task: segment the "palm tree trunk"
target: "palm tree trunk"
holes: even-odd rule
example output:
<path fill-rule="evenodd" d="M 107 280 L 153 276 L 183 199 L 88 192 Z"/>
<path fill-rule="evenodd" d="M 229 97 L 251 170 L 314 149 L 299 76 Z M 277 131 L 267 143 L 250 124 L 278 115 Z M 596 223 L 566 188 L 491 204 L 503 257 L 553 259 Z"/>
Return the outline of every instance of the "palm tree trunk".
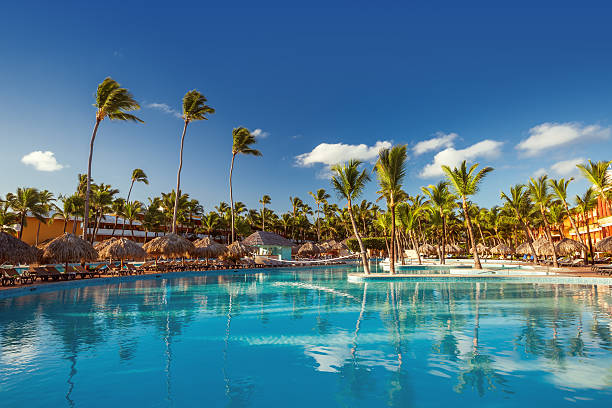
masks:
<path fill-rule="evenodd" d="M 533 246 L 533 240 L 532 238 L 528 227 L 524 220 L 523 221 L 521 217 L 521 222 L 523 226 L 530 249 L 533 255 L 535 264 L 538 264 L 538 258 L 536 254 L 535 248 Z"/>
<path fill-rule="evenodd" d="M 317 228 L 317 242 L 321 241 L 320 240 L 320 204 L 321 203 L 317 202 L 317 222 L 316 220 Z"/>
<path fill-rule="evenodd" d="M 25 215 L 23 214 L 21 214 L 20 223 L 20 228 L 18 236 L 18 239 L 22 239 L 23 232 L 25 221 Z"/>
<path fill-rule="evenodd" d="M 474 257 L 474 269 L 482 269 L 478 253 L 476 248 L 473 231 L 471 220 L 468 212 L 466 200 L 465 195 L 462 198 L 462 205 L 464 213 L 469 236 L 470 240 L 471 250 Z"/>
<path fill-rule="evenodd" d="M 556 268 L 560 267 L 559 266 L 557 258 L 556 249 L 553 242 L 549 224 L 546 215 L 542 206 L 540 206 L 540 211 L 544 221 L 546 234 L 550 244 L 551 244 L 553 251 L 553 266 Z"/>
<path fill-rule="evenodd" d="M 39 235 L 41 226 L 41 222 L 39 219 L 38 222 L 37 231 L 35 241 L 35 246 L 38 246 L 39 240 Z"/>
<path fill-rule="evenodd" d="M 351 202 L 349 199 L 348 204 L 348 209 L 349 215 L 354 232 L 360 248 L 364 271 L 365 275 L 370 274 L 369 263 L 365 249 L 360 235 L 357 229 L 357 226 L 354 219 Z"/>
<path fill-rule="evenodd" d="M 180 177 L 182 168 L 183 160 L 183 154 L 184 140 L 186 132 L 187 126 L 189 122 L 185 119 L 184 127 L 181 138 L 180 153 L 179 162 L 179 166 L 177 174 L 177 180 L 175 194 L 175 203 L 173 213 L 172 229 L 172 233 L 175 234 L 176 232 L 177 222 L 178 204 L 180 193 Z"/>
<path fill-rule="evenodd" d="M 131 232 L 132 237 L 134 238 L 134 235 L 133 222 L 134 221 L 130 220 L 130 224 Z"/>
<path fill-rule="evenodd" d="M 91 167 L 93 154 L 93 150 L 95 139 L 97 132 L 101 119 L 96 118 L 96 122 L 93 131 L 90 143 L 90 146 L 88 162 L 87 181 L 87 185 L 84 206 L 83 222 L 83 226 L 82 239 L 87 241 L 87 228 L 89 220 L 89 203 L 91 191 Z"/>
<path fill-rule="evenodd" d="M 584 213 L 586 232 L 587 230 L 588 243 L 589 251 L 591 255 L 591 261 L 593 265 L 594 263 L 594 252 L 592 242 L 592 238 L 591 238 L 589 225 L 587 213 Z"/>
<path fill-rule="evenodd" d="M 262 231 L 265 231 L 265 204 L 266 203 L 262 204 Z"/>
<path fill-rule="evenodd" d="M 233 193 L 232 180 L 233 170 L 235 158 L 236 154 L 232 154 L 232 158 L 231 162 L 229 178 L 230 195 L 231 209 L 230 207 L 231 213 L 231 243 L 233 243 L 235 238 L 235 234 L 234 227 L 235 220 L 234 215 L 235 217 L 234 210 Z"/>
<path fill-rule="evenodd" d="M 418 246 L 416 240 L 412 231 L 409 231 L 408 233 L 412 241 L 412 244 L 415 251 L 417 255 L 418 260 L 418 264 L 421 265 L 422 263 L 422 262 L 418 248 Z"/>
<path fill-rule="evenodd" d="M 63 233 L 66 233 L 67 223 L 68 222 L 66 218 L 64 218 L 64 222 Z"/>
<path fill-rule="evenodd" d="M 442 219 L 442 241 L 441 239 L 442 244 L 441 253 L 440 264 L 443 265 L 445 264 L 445 258 L 446 252 L 445 254 L 446 236 L 446 218 L 442 209 L 440 207 L 440 215 Z"/>
<path fill-rule="evenodd" d="M 395 208 L 392 195 L 390 198 L 389 209 L 391 212 L 391 244 L 390 246 L 391 248 L 389 260 L 390 260 L 390 274 L 395 274 L 395 213 L 394 206 Z"/>
<path fill-rule="evenodd" d="M 582 235 L 581 235 L 574 219 L 572 216 L 568 206 L 565 200 L 563 200 L 563 203 L 572 227 L 576 233 L 578 237 L 579 242 L 583 242 L 583 240 Z M 586 240 L 584 242 L 586 245 Z"/>

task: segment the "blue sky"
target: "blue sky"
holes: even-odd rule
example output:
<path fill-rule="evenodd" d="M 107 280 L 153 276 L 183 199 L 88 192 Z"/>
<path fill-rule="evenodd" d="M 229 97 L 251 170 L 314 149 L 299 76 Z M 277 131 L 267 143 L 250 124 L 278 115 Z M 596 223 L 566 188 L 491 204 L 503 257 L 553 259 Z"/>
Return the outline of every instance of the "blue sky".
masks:
<path fill-rule="evenodd" d="M 94 149 L 93 177 L 127 192 L 132 168 L 144 168 L 152 184 L 136 186 L 132 197 L 143 200 L 174 188 L 182 121 L 159 107 L 162 103 L 177 111 L 185 91 L 199 89 L 217 111 L 209 121 L 191 124 L 186 137 L 182 187 L 209 210 L 221 200 L 228 201 L 228 179 L 232 127 L 261 129 L 258 146 L 264 158 L 239 157 L 235 172 L 235 198 L 254 208 L 262 194 L 271 194 L 274 209 L 289 209 L 289 195 L 308 199 L 308 190 L 331 187 L 325 177 L 328 163 L 356 156 L 371 162 L 378 145 L 405 143 L 410 148 L 409 174 L 404 186 L 413 195 L 424 185 L 438 181 L 438 163 L 453 163 L 463 158 L 495 167 L 475 201 L 482 205 L 497 205 L 500 190 L 545 170 L 553 177 L 573 176 L 574 161 L 612 159 L 611 129 L 612 101 L 612 32 L 608 29 L 612 11 L 605 3 L 577 2 L 511 2 L 512 7 L 490 7 L 491 2 L 418 2 L 308 2 L 296 7 L 286 2 L 231 2 L 231 7 L 212 7 L 203 2 L 182 2 L 177 6 L 155 1 L 109 2 L 103 4 L 81 2 L 6 4 L 0 16 L 0 76 L 3 83 L 0 100 L 0 137 L 3 143 L 0 171 L 0 195 L 22 186 L 33 186 L 64 194 L 74 191 L 77 173 L 86 171 L 88 146 L 94 118 L 93 97 L 97 84 L 109 75 L 131 90 L 142 106 L 143 125 L 103 122 Z M 372 182 L 363 198 L 375 200 L 376 183 Z M 586 188 L 583 181 L 575 182 L 572 193 Z"/>

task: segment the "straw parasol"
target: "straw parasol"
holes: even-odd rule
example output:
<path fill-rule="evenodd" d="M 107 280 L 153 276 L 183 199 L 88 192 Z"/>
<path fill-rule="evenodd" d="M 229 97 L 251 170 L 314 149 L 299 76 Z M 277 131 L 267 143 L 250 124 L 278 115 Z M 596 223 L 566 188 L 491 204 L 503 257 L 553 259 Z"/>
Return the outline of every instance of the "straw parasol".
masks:
<path fill-rule="evenodd" d="M 537 239 L 532 244 L 536 252 L 538 252 L 540 247 L 547 244 L 550 245 L 550 244 L 547 238 L 543 237 L 541 237 Z"/>
<path fill-rule="evenodd" d="M 12 264 L 27 263 L 31 263 L 36 262 L 39 257 L 40 251 L 37 249 L 16 238 L 11 235 L 4 232 L 0 232 L 0 263 L 7 262 Z"/>
<path fill-rule="evenodd" d="M 546 241 L 546 242 L 542 243 L 536 247 L 534 242 L 534 246 L 537 254 L 541 256 L 552 256 L 553 254 L 553 247 L 550 242 Z"/>
<path fill-rule="evenodd" d="M 612 237 L 607 237 L 600 241 L 595 245 L 597 251 L 604 252 L 612 252 Z"/>
<path fill-rule="evenodd" d="M 142 247 L 133 241 L 126 238 L 117 238 L 100 249 L 98 253 L 101 259 L 107 259 L 107 258 L 124 260 L 125 259 L 138 259 L 146 257 L 146 253 Z"/>
<path fill-rule="evenodd" d="M 445 252 L 451 254 L 457 254 L 461 252 L 461 248 L 459 246 L 451 244 L 446 244 L 445 248 Z"/>
<path fill-rule="evenodd" d="M 486 254 L 491 252 L 491 249 L 483 244 L 482 243 L 478 243 L 477 248 L 477 252 L 480 254 Z"/>
<path fill-rule="evenodd" d="M 324 242 L 318 245 L 324 252 L 326 252 L 332 249 L 332 244 L 331 246 L 329 242 Z"/>
<path fill-rule="evenodd" d="M 496 246 L 490 249 L 492 254 L 501 255 L 505 256 L 511 254 L 515 251 L 511 247 L 503 243 L 501 243 Z"/>
<path fill-rule="evenodd" d="M 515 252 L 518 254 L 527 255 L 531 255 L 531 249 L 529 243 L 530 242 L 525 242 L 516 247 Z"/>
<path fill-rule="evenodd" d="M 556 244 L 556 250 L 558 255 L 565 256 L 573 255 L 578 252 L 585 251 L 586 247 L 581 243 L 577 241 L 567 238 L 565 238 Z"/>
<path fill-rule="evenodd" d="M 206 258 L 215 258 L 221 255 L 226 252 L 227 248 L 223 245 L 213 240 L 208 237 L 205 237 L 194 242 L 198 256 Z"/>
<path fill-rule="evenodd" d="M 93 245 L 94 249 L 98 251 L 99 252 L 107 246 L 117 239 L 118 238 L 112 237 L 110 238 L 100 242 L 98 242 Z"/>
<path fill-rule="evenodd" d="M 425 243 L 426 244 L 421 245 L 419 249 L 420 253 L 422 253 L 428 255 L 435 254 L 437 253 L 437 249 L 433 246 L 429 244 Z"/>
<path fill-rule="evenodd" d="M 66 265 L 70 262 L 89 261 L 94 261 L 99 257 L 97 252 L 90 243 L 71 233 L 66 233 L 50 241 L 45 247 L 43 253 L 43 260 L 50 262 L 65 263 Z"/>
<path fill-rule="evenodd" d="M 346 245 L 341 242 L 337 242 L 339 243 L 336 243 L 329 249 L 337 251 L 345 250 L 349 250 L 349 249 Z"/>
<path fill-rule="evenodd" d="M 228 254 L 239 256 L 243 256 L 249 254 L 252 250 L 252 248 L 243 244 L 242 242 L 236 241 L 235 242 L 227 246 L 227 250 Z"/>
<path fill-rule="evenodd" d="M 179 257 L 187 256 L 191 254 L 196 253 L 196 249 L 193 243 L 185 238 L 175 234 L 169 234 L 155 238 L 143 245 L 143 249 L 149 254 L 155 256 L 162 256 L 166 258 Z"/>
<path fill-rule="evenodd" d="M 301 246 L 298 252 L 298 255 L 303 256 L 307 256 L 318 255 L 320 251 L 313 243 L 309 242 L 307 242 Z"/>

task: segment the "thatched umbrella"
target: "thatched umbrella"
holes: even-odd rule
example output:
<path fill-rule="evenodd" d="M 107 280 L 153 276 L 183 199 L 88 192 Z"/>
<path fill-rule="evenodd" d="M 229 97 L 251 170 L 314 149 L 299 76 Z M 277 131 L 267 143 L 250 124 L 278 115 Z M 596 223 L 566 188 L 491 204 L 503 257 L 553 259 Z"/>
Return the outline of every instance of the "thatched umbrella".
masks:
<path fill-rule="evenodd" d="M 491 249 L 491 253 L 493 254 L 500 255 L 504 255 L 502 256 L 508 255 L 514 253 L 514 249 L 509 246 L 503 243 L 501 243 L 496 246 L 492 248 Z"/>
<path fill-rule="evenodd" d="M 332 244 L 331 246 L 329 242 L 324 242 L 320 244 L 318 244 L 318 247 L 322 249 L 322 251 L 326 252 L 332 249 Z"/>
<path fill-rule="evenodd" d="M 486 254 L 491 252 L 491 249 L 483 244 L 482 243 L 478 243 L 477 248 L 478 253 L 481 254 Z"/>
<path fill-rule="evenodd" d="M 550 245 L 550 244 L 547 238 L 543 237 L 540 237 L 534 241 L 532 245 L 533 245 L 535 251 L 538 252 L 539 252 L 539 248 L 544 245 Z"/>
<path fill-rule="evenodd" d="M 99 252 L 105 248 L 107 246 L 114 242 L 117 238 L 113 237 L 110 238 L 103 241 L 98 242 L 93 245 L 94 249 Z"/>
<path fill-rule="evenodd" d="M 586 251 L 586 247 L 582 243 L 568 238 L 563 238 L 560 242 L 556 243 L 556 250 L 558 255 L 565 256 L 573 255 L 578 252 Z"/>
<path fill-rule="evenodd" d="M 48 262 L 64 263 L 67 267 L 69 262 L 93 261 L 98 259 L 98 253 L 97 252 L 90 243 L 71 233 L 66 233 L 50 241 L 45 247 L 43 253 L 43 259 Z"/>
<path fill-rule="evenodd" d="M 0 232 L 0 263 L 8 262 L 12 264 L 25 263 L 31 263 L 36 262 L 40 254 L 40 250 L 31 246 L 7 233 L 3 232 Z"/>
<path fill-rule="evenodd" d="M 136 243 L 126 238 L 117 238 L 102 248 L 98 253 L 100 258 L 107 259 L 107 258 L 124 260 L 125 259 L 138 259 L 146 257 L 146 253 L 142 247 Z"/>
<path fill-rule="evenodd" d="M 188 256 L 188 255 L 196 253 L 196 248 L 192 242 L 181 236 L 174 234 L 168 234 L 163 236 L 155 238 L 143 245 L 143 249 L 149 254 L 155 256 L 161 256 L 167 258 Z"/>
<path fill-rule="evenodd" d="M 330 248 L 333 250 L 338 251 L 345 250 L 349 250 L 349 249 L 346 245 L 341 242 L 339 242 L 335 244 Z"/>
<path fill-rule="evenodd" d="M 208 237 L 205 237 L 194 242 L 198 256 L 206 258 L 215 258 L 221 255 L 227 251 L 227 248 L 223 245 L 213 240 Z"/>
<path fill-rule="evenodd" d="M 534 247 L 536 251 L 536 253 L 540 256 L 552 256 L 553 254 L 553 247 L 550 242 L 546 241 L 546 242 L 541 243 L 537 246 L 535 246 L 535 241 L 534 243 Z"/>
<path fill-rule="evenodd" d="M 450 244 L 446 244 L 445 248 L 445 252 L 451 254 L 457 254 L 461 252 L 461 248 L 457 245 Z"/>
<path fill-rule="evenodd" d="M 301 246 L 298 252 L 299 257 L 300 256 L 309 256 L 318 255 L 320 251 L 313 243 L 309 242 L 307 242 Z"/>
<path fill-rule="evenodd" d="M 429 244 L 425 243 L 426 244 L 421 245 L 419 249 L 420 253 L 428 255 L 437 254 L 437 248 Z"/>
<path fill-rule="evenodd" d="M 529 243 L 530 242 L 525 242 L 516 247 L 515 252 L 518 254 L 527 255 L 531 255 L 531 249 Z"/>
<path fill-rule="evenodd" d="M 227 246 L 227 252 L 232 255 L 239 256 L 243 256 L 248 254 L 252 251 L 252 247 L 247 246 L 242 243 L 243 242 L 236 241 L 235 242 Z"/>
<path fill-rule="evenodd" d="M 600 241 L 595 245 L 597 251 L 604 252 L 612 252 L 612 237 L 607 237 Z"/>

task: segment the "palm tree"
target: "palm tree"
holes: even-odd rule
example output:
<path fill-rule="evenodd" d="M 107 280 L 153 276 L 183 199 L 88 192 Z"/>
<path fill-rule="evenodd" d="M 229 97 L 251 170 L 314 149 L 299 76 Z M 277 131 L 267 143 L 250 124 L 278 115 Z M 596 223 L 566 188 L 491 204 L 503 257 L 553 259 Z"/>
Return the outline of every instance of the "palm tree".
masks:
<path fill-rule="evenodd" d="M 438 213 L 442 221 L 442 229 L 440 258 L 440 264 L 445 264 L 446 228 L 446 217 L 447 213 L 451 212 L 455 205 L 456 197 L 450 193 L 448 181 L 441 181 L 436 185 L 431 185 L 427 188 L 423 187 L 422 192 L 427 195 L 429 199 L 427 203 L 432 209 Z"/>
<path fill-rule="evenodd" d="M 111 236 L 114 237 L 115 233 L 118 223 L 119 217 L 123 215 L 124 205 L 125 207 L 126 200 L 122 198 L 115 198 L 111 206 L 115 219 Z M 123 219 L 122 224 L 122 237 L 125 225 L 125 219 Z"/>
<path fill-rule="evenodd" d="M 92 194 L 91 201 L 95 223 L 94 224 L 93 233 L 90 240 L 93 245 L 94 240 L 95 240 L 101 219 L 105 218 L 105 215 L 113 211 L 112 207 L 114 200 L 114 196 L 118 194 L 119 190 L 111 188 L 111 186 L 102 183 L 98 185 L 94 184 L 92 188 Z"/>
<path fill-rule="evenodd" d="M 10 204 L 10 207 L 18 214 L 20 228 L 18 238 L 22 240 L 23 230 L 27 223 L 27 217 L 28 213 L 40 221 L 44 219 L 43 215 L 45 211 L 44 207 L 40 202 L 39 191 L 35 188 L 18 188 L 15 195 L 11 193 L 7 194 L 7 200 Z"/>
<path fill-rule="evenodd" d="M 19 218 L 18 214 L 11 211 L 11 205 L 9 201 L 0 199 L 0 231 L 12 234 L 14 234 L 15 230 L 14 226 L 19 222 Z"/>
<path fill-rule="evenodd" d="M 551 202 L 552 196 L 549 190 L 549 186 L 546 174 L 537 179 L 531 178 L 529 185 L 529 192 L 532 199 L 539 210 L 544 224 L 547 238 L 553 250 L 553 264 L 555 268 L 559 267 L 556 251 L 551 234 L 549 221 L 546 213 Z"/>
<path fill-rule="evenodd" d="M 271 197 L 268 195 L 263 195 L 262 199 L 258 200 L 260 201 L 258 202 L 262 204 L 262 231 L 265 231 L 265 213 L 266 209 L 265 207 L 266 205 L 271 203 Z"/>
<path fill-rule="evenodd" d="M 129 221 L 131 232 L 132 237 L 134 237 L 134 233 L 133 222 L 134 220 L 138 219 L 143 210 L 142 205 L 139 201 L 129 201 L 125 203 L 123 211 L 124 218 Z"/>
<path fill-rule="evenodd" d="M 422 263 L 419 251 L 418 241 L 415 237 L 415 231 L 417 224 L 419 218 L 424 209 L 423 205 L 418 202 L 414 204 L 402 203 L 397 207 L 397 216 L 399 219 L 399 223 L 403 228 L 413 248 L 417 255 L 419 265 Z"/>
<path fill-rule="evenodd" d="M 390 273 L 395 274 L 395 242 L 396 238 L 395 223 L 395 206 L 405 194 L 402 190 L 402 182 L 406 172 L 406 162 L 407 158 L 406 149 L 406 145 L 399 145 L 389 149 L 382 149 L 379 153 L 375 167 L 380 187 L 379 194 L 386 199 L 388 210 L 391 214 L 391 241 L 390 264 Z"/>
<path fill-rule="evenodd" d="M 317 241 L 320 241 L 320 205 L 326 202 L 330 197 L 330 195 L 326 193 L 325 189 L 321 188 L 316 191 L 316 193 L 310 192 L 309 193 L 313 198 L 316 204 L 317 208 L 316 212 L 317 218 L 316 216 L 317 237 Z"/>
<path fill-rule="evenodd" d="M 567 188 L 570 182 L 574 180 L 572 177 L 567 180 L 562 178 L 558 180 L 552 179 L 549 180 L 550 186 L 552 189 L 553 193 L 558 199 L 558 200 L 563 206 L 567 214 L 572 226 L 578 237 L 579 241 L 582 241 L 582 237 L 570 210 L 567 201 Z"/>
<path fill-rule="evenodd" d="M 362 193 L 366 184 L 370 179 L 365 169 L 359 172 L 359 167 L 362 161 L 356 160 L 351 160 L 347 163 L 342 165 L 334 165 L 331 169 L 333 175 L 331 181 L 333 187 L 339 197 L 347 200 L 347 207 L 354 234 L 359 244 L 360 248 L 364 271 L 365 274 L 369 274 L 369 264 L 366 252 L 354 218 L 352 206 L 352 201 L 357 199 Z"/>
<path fill-rule="evenodd" d="M 592 262 L 594 263 L 594 254 L 592 242 L 589 225 L 589 214 L 597 205 L 597 199 L 598 193 L 592 188 L 588 188 L 582 196 L 576 195 L 575 200 L 577 210 L 583 217 L 586 229 L 586 235 L 588 238 L 588 244 Z"/>
<path fill-rule="evenodd" d="M 462 201 L 462 207 L 470 240 L 471 247 L 475 262 L 474 269 L 482 269 L 476 246 L 472 225 L 467 204 L 467 197 L 476 194 L 479 189 L 479 185 L 487 174 L 494 170 L 492 167 L 485 167 L 477 171 L 478 163 L 473 164 L 468 171 L 465 159 L 459 168 L 450 169 L 449 166 L 443 165 L 442 169 L 451 185 L 455 191 L 457 195 L 461 197 Z"/>
<path fill-rule="evenodd" d="M 206 233 L 208 235 L 212 237 L 212 235 L 215 229 L 219 223 L 219 215 L 215 212 L 211 211 L 209 214 L 202 218 L 202 228 Z"/>
<path fill-rule="evenodd" d="M 49 214 L 54 208 L 53 203 L 55 200 L 53 193 L 52 193 L 47 190 L 43 190 L 39 192 L 39 201 L 41 206 L 43 210 L 42 215 L 42 220 L 38 218 L 38 223 L 35 241 L 35 246 L 38 246 L 41 225 L 43 222 L 47 223 L 48 221 Z"/>
<path fill-rule="evenodd" d="M 196 90 L 191 90 L 184 95 L 183 102 L 183 112 L 184 126 L 181 138 L 179 162 L 179 167 L 177 173 L 176 193 L 172 221 L 172 233 L 176 233 L 177 218 L 179 203 L 179 199 L 181 195 L 180 186 L 180 178 L 183 162 L 183 149 L 185 136 L 188 124 L 193 121 L 208 120 L 207 115 L 212 114 L 216 111 L 207 105 L 206 106 L 207 98 Z"/>
<path fill-rule="evenodd" d="M 252 148 L 251 146 L 256 143 L 256 139 L 249 130 L 243 127 L 233 129 L 232 134 L 233 139 L 232 152 L 232 157 L 229 177 L 230 197 L 231 211 L 232 209 L 231 218 L 231 241 L 233 244 L 235 237 L 235 230 L 234 225 L 235 224 L 234 213 L 232 178 L 235 158 L 239 154 L 258 156 L 262 156 L 260 151 Z"/>
<path fill-rule="evenodd" d="M 83 239 L 87 241 L 87 230 L 89 219 L 89 203 L 91 191 L 91 168 L 94 144 L 98 128 L 102 120 L 108 117 L 109 120 L 113 120 L 130 121 L 144 123 L 141 119 L 127 112 L 134 111 L 140 109 L 139 105 L 134 99 L 131 93 L 126 89 L 121 87 L 116 81 L 108 76 L 103 82 L 98 85 L 96 96 L 96 103 L 93 105 L 97 108 L 95 124 L 90 143 L 88 165 L 88 169 L 86 179 L 86 189 L 84 206 Z"/>
<path fill-rule="evenodd" d="M 292 196 L 289 197 L 292 208 L 292 213 L 293 217 L 292 222 L 292 235 L 295 240 L 295 234 L 295 226 L 298 213 L 299 210 L 303 204 L 303 201 L 298 197 L 291 197 Z"/>
<path fill-rule="evenodd" d="M 594 163 L 589 160 L 586 166 L 581 164 L 577 165 L 583 175 L 593 186 L 600 198 L 603 205 L 607 205 L 610 209 L 612 211 L 610 207 L 609 198 L 612 193 L 611 191 L 612 187 L 612 176 L 609 169 L 612 161 L 601 161 Z M 598 218 L 600 215 L 598 212 Z"/>
<path fill-rule="evenodd" d="M 131 183 L 127 197 L 125 201 L 128 202 L 130 198 L 133 186 L 135 182 L 141 182 L 148 186 L 149 182 L 149 181 L 147 176 L 145 172 L 141 169 L 138 168 L 133 170 L 131 177 Z"/>
<path fill-rule="evenodd" d="M 516 217 L 523 227 L 526 239 L 529 245 L 532 254 L 533 254 L 535 263 L 538 263 L 538 260 L 535 249 L 533 246 L 533 237 L 529 229 L 527 222 L 527 218 L 531 211 L 532 206 L 530 200 L 528 191 L 526 191 L 526 186 L 518 184 L 510 188 L 510 194 L 508 195 L 502 191 L 499 198 L 506 200 L 507 204 L 514 213 Z"/>

